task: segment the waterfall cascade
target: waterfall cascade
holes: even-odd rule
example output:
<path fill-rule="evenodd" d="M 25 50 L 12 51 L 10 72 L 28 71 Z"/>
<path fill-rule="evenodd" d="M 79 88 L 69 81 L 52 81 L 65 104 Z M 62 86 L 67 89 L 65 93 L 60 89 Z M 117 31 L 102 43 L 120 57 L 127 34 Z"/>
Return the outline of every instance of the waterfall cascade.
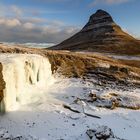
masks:
<path fill-rule="evenodd" d="M 0 95 L 1 99 L 0 106 L 0 112 L 7 111 L 15 110 L 18 106 L 19 103 L 23 104 L 25 103 L 27 98 L 31 95 L 33 95 L 33 93 L 43 89 L 43 88 L 47 88 L 48 85 L 52 83 L 53 79 L 51 69 L 51 64 L 50 64 L 48 59 L 44 57 L 38 55 L 32 54 L 1 54 L 0 57 L 1 68 L 0 71 L 0 82 L 1 80 L 0 86 L 1 90 Z"/>

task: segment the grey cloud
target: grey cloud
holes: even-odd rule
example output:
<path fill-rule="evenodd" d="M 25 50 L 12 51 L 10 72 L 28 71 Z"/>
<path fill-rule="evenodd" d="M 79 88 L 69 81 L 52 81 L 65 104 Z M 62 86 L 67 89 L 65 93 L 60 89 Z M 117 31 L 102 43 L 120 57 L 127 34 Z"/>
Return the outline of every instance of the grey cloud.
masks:
<path fill-rule="evenodd" d="M 55 20 L 54 24 L 50 24 L 41 26 L 37 23 L 29 21 L 26 20 L 26 22 L 18 19 L 3 19 L 2 23 L 1 21 L 0 24 L 0 41 L 3 42 L 49 42 L 58 43 L 69 37 L 75 33 L 79 31 L 79 29 L 78 27 L 62 25 L 58 22 L 58 25 L 56 21 Z M 53 21 L 51 22 L 50 20 L 50 23 L 53 23 Z"/>
<path fill-rule="evenodd" d="M 11 10 L 15 15 L 20 16 L 24 13 L 23 12 L 22 9 L 16 6 L 17 5 L 13 5 L 9 8 L 11 8 Z"/>
<path fill-rule="evenodd" d="M 14 17 L 12 16 L 17 17 L 22 16 L 24 12 L 23 9 L 15 5 L 11 5 L 7 6 L 3 5 L 0 5 L 0 16 L 7 17 Z M 8 13 L 7 11 L 8 9 Z"/>
<path fill-rule="evenodd" d="M 10 5 L 8 6 L 4 5 L 0 5 L 0 16 L 3 17 L 19 17 L 17 18 L 22 17 L 28 17 L 26 16 L 35 17 L 39 17 L 44 14 L 59 14 L 66 13 L 69 11 L 59 10 L 53 10 L 43 9 L 31 7 L 19 7 L 16 5 Z M 8 13 L 7 11 L 8 8 Z"/>
<path fill-rule="evenodd" d="M 12 5 L 8 7 L 4 6 L 5 5 L 0 5 L 0 41 L 3 42 L 47 42 L 58 43 L 69 37 L 75 33 L 79 31 L 79 27 L 71 26 L 66 25 L 64 22 L 57 20 L 50 20 L 43 18 L 39 18 L 39 16 L 31 16 L 33 11 L 38 11 L 35 9 L 31 9 L 33 8 L 27 9 L 25 10 L 24 8 L 16 6 L 17 5 Z M 7 7 L 9 10 L 8 14 L 7 12 Z M 55 1 L 61 1 L 59 0 L 52 0 Z M 48 12 L 46 11 L 40 11 L 43 12 Z M 64 0 L 62 1 L 66 1 L 68 0 Z M 44 1 L 46 0 L 42 0 Z"/>

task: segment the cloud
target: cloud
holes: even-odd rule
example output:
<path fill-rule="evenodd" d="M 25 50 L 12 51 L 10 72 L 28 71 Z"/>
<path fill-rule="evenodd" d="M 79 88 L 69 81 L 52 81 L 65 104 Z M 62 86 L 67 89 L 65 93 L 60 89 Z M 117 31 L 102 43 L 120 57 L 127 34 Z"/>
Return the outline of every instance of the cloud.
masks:
<path fill-rule="evenodd" d="M 30 29 L 30 30 L 34 28 L 36 26 L 32 23 L 30 22 L 26 22 L 28 23 L 23 24 L 23 27 L 26 29 Z"/>
<path fill-rule="evenodd" d="M 99 4 L 104 4 L 111 5 L 125 3 L 131 1 L 129 0 L 94 0 L 91 4 L 90 2 L 90 6 L 95 6 Z"/>
<path fill-rule="evenodd" d="M 16 14 L 17 16 L 21 16 L 23 13 L 22 9 L 16 6 L 17 5 L 13 5 L 10 7 L 12 12 Z"/>
<path fill-rule="evenodd" d="M 5 18 L 2 19 L 1 17 L 0 21 L 0 25 L 10 27 L 14 27 L 22 25 L 21 24 L 19 20 L 17 19 L 3 19 Z"/>
<path fill-rule="evenodd" d="M 55 12 L 57 13 L 57 11 L 44 11 L 43 9 L 39 10 L 37 10 L 33 8 L 29 8 L 29 7 L 25 9 L 24 7 L 19 7 L 15 5 L 11 5 L 7 6 L 3 5 L 0 5 L 0 42 L 45 42 L 58 43 L 69 37 L 75 33 L 79 31 L 79 28 L 74 26 L 67 25 L 67 24 L 59 20 L 50 20 L 41 16 L 35 15 L 33 15 L 33 11 L 37 11 L 41 12 L 40 14 L 44 13 L 49 12 L 49 14 Z M 55 1 L 63 1 L 61 0 L 52 0 Z M 44 1 L 46 0 L 41 0 Z M 8 13 L 7 11 L 8 8 Z"/>
<path fill-rule="evenodd" d="M 66 13 L 69 11 L 61 10 L 57 10 L 53 9 L 55 10 L 47 9 L 42 9 L 35 7 L 37 8 L 31 7 L 20 7 L 16 5 L 8 5 L 8 6 L 0 4 L 0 16 L 7 17 L 39 17 L 43 15 L 56 14 L 61 14 Z"/>
<path fill-rule="evenodd" d="M 58 43 L 69 37 L 75 33 L 79 31 L 79 29 L 78 27 L 70 26 L 66 26 L 63 22 L 59 21 L 52 21 L 40 19 L 35 19 L 33 18 L 29 20 L 27 19 L 20 19 L 16 18 L 10 19 L 6 19 L 2 18 L 4 19 L 0 19 L 0 41 L 3 42 L 42 42 L 54 43 Z M 41 25 L 40 23 L 41 21 Z M 34 22 L 35 21 L 37 22 Z"/>
<path fill-rule="evenodd" d="M 4 5 L 0 5 L 0 16 L 5 16 L 3 17 L 10 16 L 8 17 L 15 16 L 22 16 L 24 12 L 23 9 L 18 7 L 19 6 L 13 5 L 6 6 Z"/>

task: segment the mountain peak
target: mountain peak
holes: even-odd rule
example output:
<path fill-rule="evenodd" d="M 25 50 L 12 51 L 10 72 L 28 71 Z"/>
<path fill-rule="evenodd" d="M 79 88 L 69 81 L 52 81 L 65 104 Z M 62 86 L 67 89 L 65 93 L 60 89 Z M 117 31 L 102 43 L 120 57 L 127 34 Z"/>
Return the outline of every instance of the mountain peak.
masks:
<path fill-rule="evenodd" d="M 88 27 L 88 29 L 91 25 L 92 26 L 96 27 L 102 25 L 107 25 L 105 24 L 110 25 L 108 24 L 112 25 L 110 24 L 115 24 L 110 14 L 107 12 L 103 10 L 100 9 L 95 12 L 97 13 L 92 14 L 89 19 L 88 23 L 85 25 L 83 29 L 84 29 Z"/>
<path fill-rule="evenodd" d="M 97 12 L 93 14 L 100 14 L 109 15 L 109 13 L 101 9 L 99 9 L 96 11 Z"/>
<path fill-rule="evenodd" d="M 91 15 L 91 17 L 89 18 L 94 19 L 99 18 L 103 19 L 107 18 L 106 19 L 111 21 L 112 23 L 113 21 L 113 20 L 110 14 L 107 12 L 103 10 L 99 9 L 100 10 L 97 10 L 95 14 Z"/>

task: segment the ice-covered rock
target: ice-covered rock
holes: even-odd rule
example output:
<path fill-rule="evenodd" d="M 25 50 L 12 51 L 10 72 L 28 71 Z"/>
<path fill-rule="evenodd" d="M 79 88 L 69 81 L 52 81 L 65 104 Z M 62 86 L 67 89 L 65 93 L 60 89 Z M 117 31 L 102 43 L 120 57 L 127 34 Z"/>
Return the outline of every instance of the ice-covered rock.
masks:
<path fill-rule="evenodd" d="M 39 139 L 34 137 L 30 135 L 28 136 L 24 136 L 20 135 L 18 136 L 14 136 L 10 134 L 9 133 L 6 129 L 2 128 L 0 128 L 0 140 L 39 140 Z"/>
<path fill-rule="evenodd" d="M 98 107 L 102 107 L 111 109 L 115 109 L 117 107 L 127 108 L 130 109 L 139 110 L 140 108 L 140 99 L 139 95 L 134 94 L 133 96 L 130 92 L 129 94 L 125 93 L 121 94 L 113 93 L 108 93 L 104 95 L 98 95 L 94 93 L 91 92 L 89 95 L 90 99 L 86 100 L 88 99 L 84 99 L 88 102 L 92 103 L 96 106 Z"/>
<path fill-rule="evenodd" d="M 115 136 L 114 135 L 111 129 L 107 126 L 99 126 L 98 128 L 94 129 L 88 129 L 86 132 L 86 133 L 89 137 L 91 140 L 121 140 L 121 139 Z"/>

